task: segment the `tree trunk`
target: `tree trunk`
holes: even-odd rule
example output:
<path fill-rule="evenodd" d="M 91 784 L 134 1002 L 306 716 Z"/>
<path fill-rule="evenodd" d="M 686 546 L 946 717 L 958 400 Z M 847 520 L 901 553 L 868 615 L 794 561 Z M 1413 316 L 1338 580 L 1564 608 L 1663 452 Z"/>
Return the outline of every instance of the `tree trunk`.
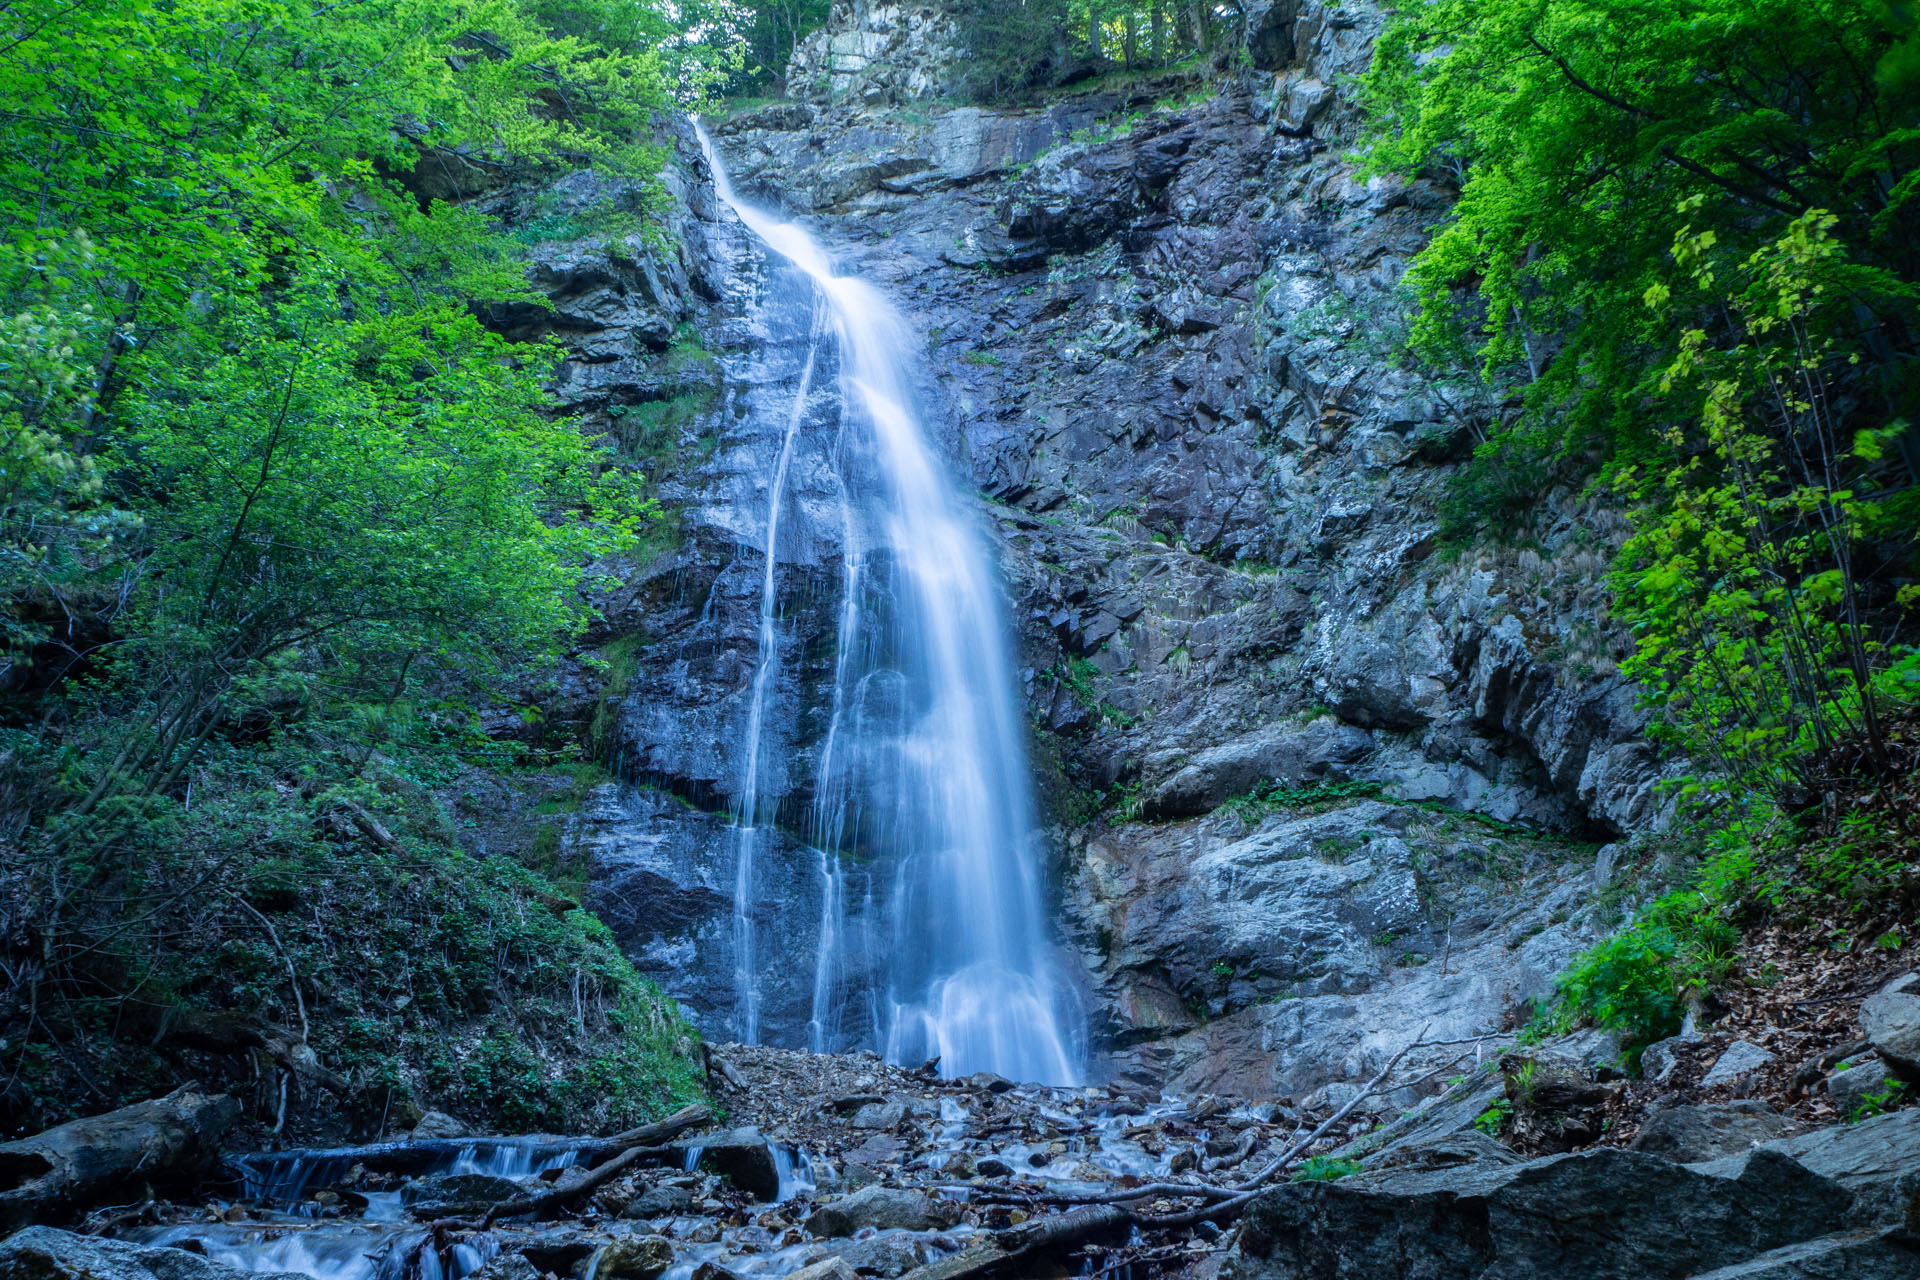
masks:
<path fill-rule="evenodd" d="M 28 1138 L 0 1145 L 0 1234 L 31 1224 L 72 1217 L 96 1205 L 137 1194 L 142 1184 L 186 1183 L 211 1161 L 222 1138 L 243 1113 L 240 1101 L 225 1095 L 207 1095 L 188 1085 L 161 1098 L 65 1124 Z"/>

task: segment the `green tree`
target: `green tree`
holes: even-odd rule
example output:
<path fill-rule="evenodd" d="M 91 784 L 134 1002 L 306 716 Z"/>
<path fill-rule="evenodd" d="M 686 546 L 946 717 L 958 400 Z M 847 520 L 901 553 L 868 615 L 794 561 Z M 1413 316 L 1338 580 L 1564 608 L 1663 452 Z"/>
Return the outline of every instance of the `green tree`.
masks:
<path fill-rule="evenodd" d="M 1650 440 L 1648 405 L 1693 313 L 1711 314 L 1717 300 L 1677 271 L 1670 253 L 1676 207 L 1697 198 L 1690 220 L 1737 258 L 1779 238 L 1788 224 L 1814 207 L 1830 211 L 1854 261 L 1920 280 L 1920 97 L 1906 67 L 1915 31 L 1913 7 L 1846 0 L 1714 0 L 1441 0 L 1402 9 L 1383 34 L 1361 92 L 1372 118 L 1363 144 L 1374 169 L 1429 174 L 1460 186 L 1456 215 L 1419 257 L 1411 276 L 1421 304 L 1415 344 L 1435 363 L 1477 365 L 1498 390 L 1523 394 L 1531 413 L 1518 430 L 1488 445 L 1495 459 L 1524 447 L 1551 452 L 1633 452 Z M 1903 297 L 1892 308 L 1863 311 L 1854 340 L 1873 371 L 1874 393 L 1895 416 L 1912 416 L 1913 310 Z M 1656 284 L 1672 289 L 1673 308 L 1653 314 L 1639 300 Z M 1906 444 L 1908 466 L 1920 475 L 1920 448 Z"/>

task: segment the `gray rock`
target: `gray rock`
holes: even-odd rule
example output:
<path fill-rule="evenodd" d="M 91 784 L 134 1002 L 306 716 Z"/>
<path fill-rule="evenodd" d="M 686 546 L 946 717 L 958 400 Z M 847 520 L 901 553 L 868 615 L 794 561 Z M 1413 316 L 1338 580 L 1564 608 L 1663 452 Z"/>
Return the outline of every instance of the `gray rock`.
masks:
<path fill-rule="evenodd" d="M 1862 1004 L 1859 1016 L 1862 1029 L 1882 1059 L 1898 1074 L 1906 1079 L 1920 1081 L 1920 996 L 1904 991 L 1890 991 L 1877 994 Z"/>
<path fill-rule="evenodd" d="M 678 1145 L 697 1154 L 697 1168 L 725 1177 L 735 1186 L 761 1201 L 777 1201 L 779 1193 L 779 1174 L 774 1154 L 765 1138 L 754 1128 L 741 1128 L 710 1135 Z"/>
<path fill-rule="evenodd" d="M 1302 730 L 1263 730 L 1204 751 L 1152 791 L 1146 805 L 1147 816 L 1170 817 L 1204 813 L 1266 781 L 1288 788 L 1350 777 L 1353 769 L 1374 751 L 1371 737 L 1364 731 L 1324 717 Z"/>
<path fill-rule="evenodd" d="M 858 1274 L 843 1258 L 833 1257 L 812 1264 L 788 1274 L 786 1280 L 859 1280 Z"/>
<path fill-rule="evenodd" d="M 869 1103 L 860 1107 L 850 1121 L 850 1127 L 860 1130 L 893 1130 L 904 1122 L 909 1109 L 901 1103 Z"/>
<path fill-rule="evenodd" d="M 541 1280 L 544 1273 L 522 1254 L 517 1252 L 506 1252 L 498 1255 L 483 1266 L 475 1275 L 486 1280 Z"/>
<path fill-rule="evenodd" d="M 611 1280 L 655 1280 L 671 1267 L 675 1255 L 670 1240 L 658 1235 L 620 1237 L 612 1240 L 600 1250 L 591 1268 L 593 1275 Z"/>
<path fill-rule="evenodd" d="M 933 1256 L 934 1251 L 926 1237 L 903 1232 L 881 1232 L 866 1239 L 850 1243 L 839 1249 L 838 1256 L 858 1273 L 886 1278 L 897 1277 L 914 1268 L 926 1264 Z"/>
<path fill-rule="evenodd" d="M 1880 994 L 1892 994 L 1899 993 L 1920 994 L 1920 971 L 1912 971 L 1889 980 L 1882 988 Z"/>
<path fill-rule="evenodd" d="M 1920 1223 L 1915 1197 L 1920 1197 L 1920 1108 L 1907 1108 L 1854 1123 L 1833 1126 L 1768 1143 L 1758 1150 L 1784 1155 L 1855 1194 L 1851 1225 L 1880 1227 Z M 1694 1166 L 1701 1171 L 1729 1177 L 1739 1170 L 1738 1159 Z"/>
<path fill-rule="evenodd" d="M 1883 1061 L 1873 1055 L 1865 1055 L 1842 1061 L 1826 1079 L 1827 1090 L 1835 1109 L 1842 1118 L 1852 1118 L 1864 1108 L 1874 1107 L 1887 1102 L 1900 1083 Z"/>
<path fill-rule="evenodd" d="M 428 1110 L 413 1127 L 408 1136 L 419 1139 L 451 1139 L 469 1136 L 473 1130 L 464 1122 L 442 1111 Z"/>
<path fill-rule="evenodd" d="M 1737 1084 L 1757 1070 L 1774 1061 L 1775 1055 L 1761 1047 L 1746 1041 L 1736 1040 L 1721 1054 L 1701 1082 L 1703 1088 Z"/>
<path fill-rule="evenodd" d="M 1718 1177 L 1637 1152 L 1602 1149 L 1509 1166 L 1478 1164 L 1438 1172 L 1362 1175 L 1330 1183 L 1295 1183 L 1263 1193 L 1249 1208 L 1240 1240 L 1220 1272 L 1231 1280 L 1292 1280 L 1304 1276 L 1352 1279 L 1393 1276 L 1451 1280 L 1676 1280 L 1843 1229 L 1851 1197 L 1842 1187 L 1765 1148 L 1741 1158 L 1736 1176 Z"/>
<path fill-rule="evenodd" d="M 691 1189 L 670 1185 L 658 1185 L 650 1187 L 631 1198 L 622 1210 L 621 1216 L 631 1219 L 645 1219 L 665 1217 L 683 1213 L 693 1205 L 694 1197 Z"/>
<path fill-rule="evenodd" d="M 403 1187 L 401 1197 L 402 1206 L 412 1215 L 423 1220 L 479 1216 L 495 1205 L 509 1202 L 527 1194 L 527 1188 L 513 1179 L 487 1174 L 436 1174 L 417 1178 Z"/>
<path fill-rule="evenodd" d="M 1913 1237 L 1904 1233 L 1852 1232 L 1789 1245 L 1736 1264 L 1695 1276 L 1689 1280 L 1912 1280 L 1920 1275 L 1920 1246 Z"/>
<path fill-rule="evenodd" d="M 1704 1162 L 1737 1155 L 1781 1135 L 1787 1127 L 1786 1119 L 1760 1102 L 1741 1100 L 1726 1104 L 1684 1105 L 1666 1108 L 1649 1115 L 1630 1147 L 1679 1163 Z"/>
<path fill-rule="evenodd" d="M 1680 1066 L 1681 1056 L 1677 1051 L 1680 1047 L 1698 1042 L 1696 1037 L 1681 1035 L 1654 1042 L 1643 1050 L 1640 1059 L 1640 1066 L 1643 1079 L 1656 1083 L 1666 1083 Z"/>
<path fill-rule="evenodd" d="M 959 1221 L 961 1210 L 958 1204 L 918 1192 L 875 1185 L 864 1188 L 818 1209 L 808 1218 L 806 1227 L 813 1235 L 826 1237 L 847 1236 L 869 1227 L 882 1230 L 899 1229 L 914 1231 L 944 1230 Z"/>
<path fill-rule="evenodd" d="M 980 1176 L 992 1178 L 1009 1177 L 1015 1172 L 1013 1166 L 998 1157 L 989 1156 L 979 1159 L 975 1164 L 975 1170 Z"/>
<path fill-rule="evenodd" d="M 46 1226 L 30 1226 L 0 1242 L 0 1280 L 294 1280 L 288 1273 L 252 1272 L 214 1261 L 189 1250 L 82 1235 Z"/>

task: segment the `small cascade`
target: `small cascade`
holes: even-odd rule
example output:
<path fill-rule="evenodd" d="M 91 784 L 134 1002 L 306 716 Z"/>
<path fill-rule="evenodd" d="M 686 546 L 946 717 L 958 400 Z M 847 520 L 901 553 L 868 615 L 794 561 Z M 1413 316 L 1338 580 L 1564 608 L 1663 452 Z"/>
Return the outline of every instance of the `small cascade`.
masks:
<path fill-rule="evenodd" d="M 1052 954 L 1037 868 L 1040 854 L 1007 633 L 988 550 L 929 443 L 913 379 L 909 327 L 880 294 L 861 280 L 836 274 L 825 252 L 806 232 L 737 198 L 711 142 L 700 133 L 719 198 L 773 254 L 799 270 L 822 305 L 837 375 L 838 416 L 834 458 L 844 524 L 841 605 L 829 722 L 816 763 L 809 833 L 820 897 L 806 1041 L 819 1050 L 870 1044 L 892 1061 L 913 1064 L 936 1056 L 949 1076 L 989 1070 L 1021 1080 L 1073 1085 L 1084 1074 L 1084 1017 Z M 812 352 L 768 487 L 768 538 L 757 661 L 748 711 L 735 881 L 736 1032 L 751 1043 L 759 1037 L 760 973 L 753 917 L 760 879 L 758 825 L 779 799 L 764 794 L 761 757 L 764 707 L 780 664 L 775 538 L 814 361 Z M 861 902 L 878 906 L 854 929 L 850 898 L 857 877 Z"/>

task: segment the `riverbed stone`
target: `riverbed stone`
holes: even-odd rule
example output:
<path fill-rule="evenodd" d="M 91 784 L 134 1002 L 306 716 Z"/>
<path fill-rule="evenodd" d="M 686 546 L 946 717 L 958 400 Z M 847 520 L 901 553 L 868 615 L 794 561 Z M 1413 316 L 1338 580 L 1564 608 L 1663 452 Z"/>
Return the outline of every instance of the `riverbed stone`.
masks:
<path fill-rule="evenodd" d="M 529 1194 L 528 1188 L 514 1179 L 488 1174 L 433 1174 L 414 1179 L 403 1188 L 400 1199 L 403 1207 L 416 1218 L 428 1220 L 481 1216 L 495 1206 L 519 1199 Z"/>
<path fill-rule="evenodd" d="M 961 1209 L 957 1204 L 920 1192 L 882 1186 L 869 1186 L 819 1208 L 807 1220 L 807 1230 L 816 1236 L 831 1237 L 852 1235 L 867 1228 L 919 1231 L 944 1230 L 959 1220 Z"/>
<path fill-rule="evenodd" d="M 593 1275 L 610 1280 L 655 1280 L 670 1268 L 674 1259 L 673 1244 L 661 1234 L 619 1237 L 608 1243 L 598 1254 L 593 1270 Z"/>
<path fill-rule="evenodd" d="M 779 1171 L 774 1155 L 765 1137 L 756 1129 L 748 1127 L 725 1131 L 679 1144 L 680 1148 L 696 1151 L 698 1168 L 725 1177 L 736 1187 L 759 1200 L 775 1201 L 779 1193 Z"/>

